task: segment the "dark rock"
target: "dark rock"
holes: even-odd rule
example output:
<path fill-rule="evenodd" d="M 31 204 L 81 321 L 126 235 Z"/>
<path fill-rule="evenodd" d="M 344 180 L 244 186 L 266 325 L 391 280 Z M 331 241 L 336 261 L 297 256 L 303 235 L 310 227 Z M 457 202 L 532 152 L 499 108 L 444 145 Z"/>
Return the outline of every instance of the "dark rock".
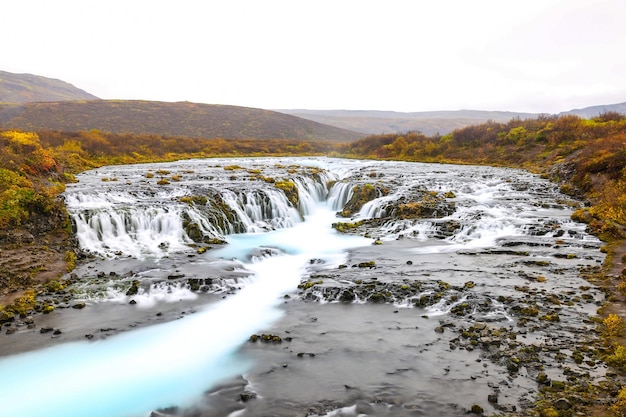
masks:
<path fill-rule="evenodd" d="M 480 406 L 476 404 L 475 404 L 471 406 L 470 412 L 473 414 L 477 414 L 482 415 L 484 411 L 484 409 Z"/>
<path fill-rule="evenodd" d="M 137 303 L 134 299 L 132 300 L 130 300 L 129 304 L 132 305 L 136 305 Z"/>
<path fill-rule="evenodd" d="M 560 398 L 554 403 L 554 407 L 558 410 L 567 410 L 571 408 L 573 406 L 572 405 L 568 399 L 564 398 Z"/>
<path fill-rule="evenodd" d="M 11 327 L 7 327 L 6 332 L 7 336 L 8 335 L 14 334 L 17 330 L 17 328 L 13 326 L 9 326 Z"/>
<path fill-rule="evenodd" d="M 10 312 L 3 310 L 1 311 L 0 312 L 0 324 L 12 321 L 14 320 L 14 314 Z"/>
<path fill-rule="evenodd" d="M 493 393 L 488 395 L 488 402 L 490 403 L 497 404 L 498 402 L 498 395 L 497 393 Z"/>
<path fill-rule="evenodd" d="M 126 296 L 129 296 L 136 295 L 138 292 L 140 282 L 138 280 L 134 280 L 131 285 L 131 286 L 127 292 L 126 291 Z"/>
<path fill-rule="evenodd" d="M 255 399 L 257 398 L 257 394 L 252 392 L 246 392 L 248 391 L 241 393 L 239 396 L 240 401 L 245 402 L 249 401 L 250 400 Z"/>
<path fill-rule="evenodd" d="M 40 333 L 44 334 L 47 333 L 52 332 L 54 329 L 51 327 L 43 327 L 40 329 Z"/>
<path fill-rule="evenodd" d="M 344 290 L 345 291 L 342 291 L 340 297 L 339 295 L 339 300 L 342 302 L 351 302 L 355 300 L 355 293 L 349 290 Z"/>
<path fill-rule="evenodd" d="M 82 309 L 86 307 L 86 304 L 83 302 L 78 302 L 72 306 L 72 308 L 77 309 Z"/>
<path fill-rule="evenodd" d="M 53 333 L 54 335 L 58 335 L 62 334 L 62 331 L 59 329 L 55 329 Z"/>

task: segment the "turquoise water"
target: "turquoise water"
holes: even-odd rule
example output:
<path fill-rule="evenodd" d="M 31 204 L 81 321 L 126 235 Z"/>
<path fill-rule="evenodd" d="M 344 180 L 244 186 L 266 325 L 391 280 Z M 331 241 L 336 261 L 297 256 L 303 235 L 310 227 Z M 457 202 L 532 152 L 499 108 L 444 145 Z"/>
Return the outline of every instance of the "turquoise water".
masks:
<path fill-rule="evenodd" d="M 242 259 L 254 277 L 251 283 L 229 298 L 178 320 L 135 330 L 99 341 L 71 343 L 0 359 L 0 415 L 6 417 L 40 417 L 46 415 L 69 417 L 129 417 L 149 415 L 151 410 L 171 406 L 190 405 L 209 388 L 222 380 L 245 372 L 251 364 L 237 354 L 238 349 L 251 335 L 279 318 L 282 313 L 277 307 L 281 296 L 296 289 L 311 259 L 321 259 L 330 265 L 344 262 L 344 249 L 370 244 L 371 239 L 338 235 L 330 226 L 335 219 L 334 212 L 320 205 L 305 221 L 292 228 L 260 234 L 233 235 L 229 237 L 229 245 L 212 255 L 218 257 Z M 279 248 L 284 254 L 250 261 L 246 254 L 259 247 Z"/>

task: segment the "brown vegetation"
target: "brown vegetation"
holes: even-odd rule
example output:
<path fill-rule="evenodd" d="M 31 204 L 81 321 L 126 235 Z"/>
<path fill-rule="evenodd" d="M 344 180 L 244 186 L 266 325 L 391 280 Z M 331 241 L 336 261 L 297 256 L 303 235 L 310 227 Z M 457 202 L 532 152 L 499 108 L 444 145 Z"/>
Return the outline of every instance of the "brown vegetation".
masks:
<path fill-rule="evenodd" d="M 112 100 L 89 100 L 37 103 L 29 103 L 20 105 L 6 104 L 0 105 L 0 127 L 6 129 L 18 129 L 34 131 L 47 130 L 56 130 L 70 132 L 97 130 L 112 133 L 126 133 L 162 135 L 173 137 L 241 139 L 290 139 L 339 142 L 360 139 L 363 134 L 268 110 L 236 106 L 203 104 L 186 102 L 173 103 L 148 101 Z"/>

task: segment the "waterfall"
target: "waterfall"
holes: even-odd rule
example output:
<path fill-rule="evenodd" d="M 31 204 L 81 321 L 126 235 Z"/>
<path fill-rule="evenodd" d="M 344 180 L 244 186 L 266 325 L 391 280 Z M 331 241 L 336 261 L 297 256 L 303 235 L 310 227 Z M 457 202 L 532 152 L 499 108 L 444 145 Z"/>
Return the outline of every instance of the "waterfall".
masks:
<path fill-rule="evenodd" d="M 82 176 L 84 183 L 69 186 L 65 194 L 66 204 L 74 222 L 78 240 L 83 250 L 105 257 L 129 256 L 138 259 L 163 257 L 178 252 L 189 251 L 194 244 L 216 239 L 224 240 L 225 236 L 237 233 L 257 233 L 293 227 L 314 209 L 315 205 L 325 201 L 328 193 L 327 184 L 336 178 L 328 171 L 318 168 L 313 170 L 289 168 L 272 168 L 272 177 L 255 177 L 250 175 L 253 169 L 234 171 L 225 159 L 220 166 L 202 167 L 202 173 L 198 176 L 192 169 L 185 170 L 187 177 L 163 188 L 147 187 L 145 179 L 136 173 L 142 166 L 137 165 L 126 174 L 125 181 L 107 182 L 108 192 L 93 192 L 96 186 L 103 187 L 85 172 Z M 274 178 L 278 175 L 294 185 L 297 192 L 297 199 L 295 203 L 290 200 L 285 191 L 274 185 Z M 171 165 L 160 164 L 153 171 L 170 172 Z M 168 166 L 166 170 L 159 167 Z"/>

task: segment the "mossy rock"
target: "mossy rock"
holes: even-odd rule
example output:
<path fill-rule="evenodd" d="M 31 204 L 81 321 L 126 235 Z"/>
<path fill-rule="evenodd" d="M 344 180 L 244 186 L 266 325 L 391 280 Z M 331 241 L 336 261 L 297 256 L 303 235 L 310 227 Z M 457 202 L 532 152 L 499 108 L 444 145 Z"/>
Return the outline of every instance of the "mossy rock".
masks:
<path fill-rule="evenodd" d="M 344 217 L 349 217 L 359 212 L 365 203 L 388 194 L 389 190 L 379 185 L 366 184 L 353 187 L 351 197 L 339 214 Z"/>
<path fill-rule="evenodd" d="M 127 290 L 126 295 L 127 296 L 132 296 L 137 294 L 139 289 L 140 281 L 136 280 L 134 280 L 131 284 L 130 288 Z"/>
<path fill-rule="evenodd" d="M 276 181 L 274 184 L 275 187 L 283 191 L 288 200 L 293 206 L 293 207 L 297 208 L 299 204 L 299 193 L 296 184 L 292 181 L 286 181 Z"/>

